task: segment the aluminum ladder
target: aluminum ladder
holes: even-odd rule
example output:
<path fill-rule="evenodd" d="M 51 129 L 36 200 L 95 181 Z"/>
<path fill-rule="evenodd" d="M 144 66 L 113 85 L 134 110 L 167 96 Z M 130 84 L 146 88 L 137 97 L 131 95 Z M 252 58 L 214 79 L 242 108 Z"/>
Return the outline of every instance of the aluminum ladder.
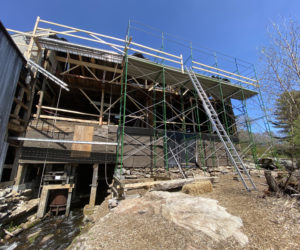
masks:
<path fill-rule="evenodd" d="M 217 134 L 220 140 L 223 144 L 229 157 L 237 172 L 243 184 L 247 191 L 256 190 L 256 187 L 245 166 L 234 145 L 230 139 L 218 117 L 218 116 L 215 110 L 205 92 L 202 86 L 198 80 L 193 70 L 186 67 L 187 72 L 192 83 L 202 103 L 206 113 L 212 125 L 213 129 Z M 247 184 L 246 180 L 250 181 L 250 188 Z"/>

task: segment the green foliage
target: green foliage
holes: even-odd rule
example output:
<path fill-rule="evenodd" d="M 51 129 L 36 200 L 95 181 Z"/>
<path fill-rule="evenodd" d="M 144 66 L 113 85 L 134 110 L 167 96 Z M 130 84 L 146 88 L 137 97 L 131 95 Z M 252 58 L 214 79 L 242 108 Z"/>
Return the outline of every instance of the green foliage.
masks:
<path fill-rule="evenodd" d="M 276 109 L 274 114 L 276 121 L 272 123 L 274 124 L 276 128 L 279 128 L 282 136 L 280 138 L 282 143 L 287 143 L 286 145 L 282 144 L 286 147 L 281 147 L 281 150 L 284 149 L 284 151 L 280 152 L 286 154 L 292 157 L 298 155 L 299 147 L 299 143 L 300 131 L 299 129 L 300 123 L 299 119 L 300 115 L 300 91 L 288 91 L 290 92 L 284 91 L 279 97 L 276 101 Z"/>
<path fill-rule="evenodd" d="M 294 123 L 297 119 L 300 114 L 300 91 L 291 91 L 289 92 L 285 91 L 280 95 L 278 99 L 276 99 L 276 103 L 274 115 L 276 121 L 272 123 L 274 124 L 276 128 L 279 128 L 284 137 L 282 138 L 288 138 L 292 136 L 293 136 L 293 131 Z"/>
<path fill-rule="evenodd" d="M 21 227 L 19 226 L 21 225 L 15 225 L 12 221 L 7 228 L 6 230 L 10 232 L 12 232 Z"/>
<path fill-rule="evenodd" d="M 296 120 L 295 119 L 293 126 L 294 124 L 294 132 L 292 136 L 292 142 L 295 148 L 295 153 L 297 157 L 300 157 L 300 114 Z"/>

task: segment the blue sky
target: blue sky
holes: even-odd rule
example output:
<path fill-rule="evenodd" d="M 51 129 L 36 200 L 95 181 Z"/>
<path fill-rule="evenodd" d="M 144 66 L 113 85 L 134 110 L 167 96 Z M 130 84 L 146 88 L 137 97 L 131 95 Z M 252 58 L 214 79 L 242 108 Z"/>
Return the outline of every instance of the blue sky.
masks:
<path fill-rule="evenodd" d="M 111 0 L 107 1 L 99 0 L 72 1 L 68 0 L 53 0 L 49 1 L 35 0 L 11 0 L 1 2 L 0 19 L 6 27 L 24 31 L 32 30 L 35 20 L 38 15 L 43 19 L 108 35 L 124 38 L 129 19 L 135 20 L 163 31 L 193 42 L 193 46 L 209 48 L 250 62 L 259 65 L 259 48 L 268 43 L 266 28 L 271 20 L 277 21 L 284 17 L 300 18 L 300 0 L 150 0 L 146 1 L 140 0 Z M 150 46 L 158 48 L 153 42 L 146 37 L 142 37 L 143 41 L 139 41 L 134 38 L 135 42 L 142 42 Z"/>
<path fill-rule="evenodd" d="M 300 0 L 189 0 L 150 0 L 146 1 L 138 0 L 111 0 L 107 1 L 99 0 L 72 1 L 64 0 L 40 1 L 26 0 L 11 0 L 1 2 L 0 19 L 6 27 L 22 30 L 32 30 L 37 15 L 43 19 L 50 20 L 69 25 L 119 37 L 124 37 L 129 19 L 133 19 L 161 30 L 192 41 L 194 45 L 206 47 L 249 61 L 258 64 L 258 49 L 267 42 L 266 27 L 270 20 L 278 20 L 280 16 L 295 17 L 300 16 Z"/>

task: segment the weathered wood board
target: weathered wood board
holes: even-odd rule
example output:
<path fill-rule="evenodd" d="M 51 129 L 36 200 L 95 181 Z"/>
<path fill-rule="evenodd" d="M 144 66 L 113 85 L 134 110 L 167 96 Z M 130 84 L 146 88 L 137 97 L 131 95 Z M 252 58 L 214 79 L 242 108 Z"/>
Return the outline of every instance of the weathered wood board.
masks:
<path fill-rule="evenodd" d="M 92 126 L 86 126 L 76 125 L 74 131 L 73 141 L 93 141 L 94 129 L 94 127 Z M 90 157 L 90 153 L 92 150 L 92 145 L 90 144 L 78 144 L 74 143 L 73 145 L 72 143 L 72 150 L 71 157 L 78 157 L 78 151 L 80 152 L 80 156 L 83 157 Z"/>

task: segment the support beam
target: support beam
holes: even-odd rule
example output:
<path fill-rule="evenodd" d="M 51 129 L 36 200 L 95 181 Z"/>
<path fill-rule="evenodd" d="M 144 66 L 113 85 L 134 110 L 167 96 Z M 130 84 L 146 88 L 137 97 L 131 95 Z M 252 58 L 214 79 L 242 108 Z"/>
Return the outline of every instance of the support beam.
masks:
<path fill-rule="evenodd" d="M 47 204 L 49 196 L 49 189 L 47 189 L 43 187 L 40 198 L 39 203 L 37 214 L 37 218 L 43 218 L 46 212 Z"/>
<path fill-rule="evenodd" d="M 104 71 L 103 74 L 102 83 L 101 98 L 100 114 L 99 120 L 99 124 L 102 125 L 103 125 L 103 117 L 104 101 L 104 97 L 105 89 L 104 85 L 106 73 L 106 71 Z"/>
<path fill-rule="evenodd" d="M 97 191 L 98 183 L 98 170 L 99 166 L 98 164 L 94 164 L 93 167 L 93 175 L 91 189 L 89 205 L 91 206 L 95 206 L 96 200 Z"/>
<path fill-rule="evenodd" d="M 24 164 L 19 164 L 18 166 L 17 175 L 15 179 L 15 185 L 18 186 L 21 184 L 22 184 L 24 168 Z"/>
<path fill-rule="evenodd" d="M 58 56 L 56 56 L 56 60 L 60 62 L 69 62 L 67 63 L 83 66 L 88 66 L 86 67 L 97 69 L 111 72 L 122 73 L 122 70 L 118 69 L 116 69 L 112 67 L 101 65 L 96 64 L 88 62 L 84 62 L 82 61 L 69 58 L 62 57 Z"/>
<path fill-rule="evenodd" d="M 69 190 L 68 188 L 68 193 L 67 202 L 65 215 L 68 216 L 69 216 L 71 204 L 72 193 L 73 189 L 71 187 Z"/>

